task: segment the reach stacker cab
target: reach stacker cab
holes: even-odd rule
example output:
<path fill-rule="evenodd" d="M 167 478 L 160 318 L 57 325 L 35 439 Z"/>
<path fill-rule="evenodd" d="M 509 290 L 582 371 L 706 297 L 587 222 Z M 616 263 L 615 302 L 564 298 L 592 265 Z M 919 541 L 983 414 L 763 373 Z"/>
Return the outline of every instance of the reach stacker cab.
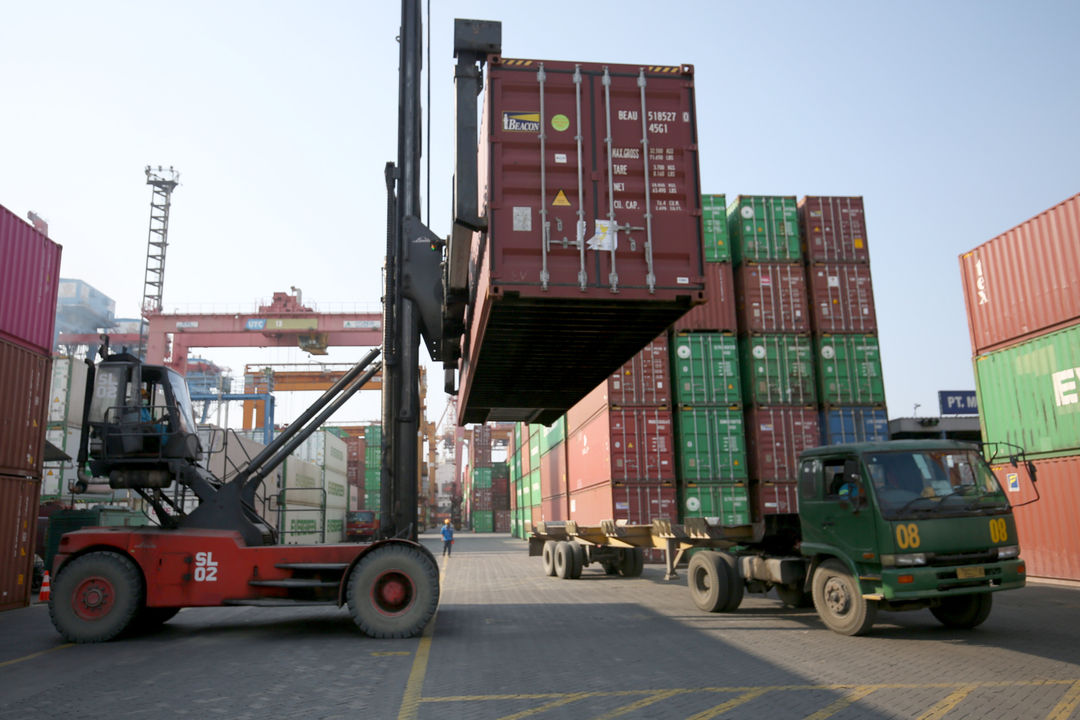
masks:
<path fill-rule="evenodd" d="M 276 532 L 256 510 L 256 492 L 261 483 L 281 462 L 381 368 L 374 349 L 227 483 L 198 464 L 203 452 L 184 378 L 169 368 L 144 364 L 128 353 L 108 354 L 106 342 L 97 365 L 90 358 L 81 442 L 78 455 L 79 483 L 83 489 L 96 478 L 107 478 L 110 488 L 134 490 L 152 509 L 159 527 L 88 528 L 63 535 L 53 566 L 50 614 L 56 628 L 69 642 L 100 642 L 162 624 L 184 607 L 232 605 L 283 606 L 326 604 L 348 606 L 359 629 L 373 637 L 410 637 L 419 633 L 435 613 L 439 595 L 437 564 L 431 553 L 418 543 L 400 538 L 335 545 L 278 545 Z"/>

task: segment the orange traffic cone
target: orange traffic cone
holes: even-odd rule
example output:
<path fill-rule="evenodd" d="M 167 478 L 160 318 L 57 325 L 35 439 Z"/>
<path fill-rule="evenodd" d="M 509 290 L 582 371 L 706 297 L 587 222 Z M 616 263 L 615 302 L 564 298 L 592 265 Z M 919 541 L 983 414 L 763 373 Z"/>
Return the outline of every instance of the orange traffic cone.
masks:
<path fill-rule="evenodd" d="M 46 570 L 39 593 L 39 602 L 48 602 L 50 598 L 51 586 L 49 572 Z"/>

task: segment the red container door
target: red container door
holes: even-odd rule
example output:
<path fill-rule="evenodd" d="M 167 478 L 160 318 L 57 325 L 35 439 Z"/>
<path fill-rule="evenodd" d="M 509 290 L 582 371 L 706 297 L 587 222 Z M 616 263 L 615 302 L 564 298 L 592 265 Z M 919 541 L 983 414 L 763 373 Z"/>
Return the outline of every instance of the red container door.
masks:
<path fill-rule="evenodd" d="M 0 339 L 0 474 L 41 478 L 42 472 L 42 455 L 45 436 L 49 387 L 51 379 L 51 358 L 47 355 L 30 350 L 21 345 Z"/>
<path fill-rule="evenodd" d="M 611 409 L 610 414 L 612 480 L 617 482 L 640 483 L 674 482 L 675 478 L 674 445 L 674 436 L 672 414 L 670 410 L 655 408 L 636 408 L 632 409 Z"/>
<path fill-rule="evenodd" d="M 753 407 L 747 413 L 746 422 L 749 470 L 752 478 L 760 481 L 783 482 L 795 482 L 798 477 L 798 456 L 804 449 L 820 446 L 820 431 L 818 411 L 812 407 Z"/>
<path fill-rule="evenodd" d="M 760 518 L 766 515 L 791 514 L 797 514 L 798 510 L 797 491 L 797 483 L 754 482 L 751 486 L 751 495 L 755 510 L 754 518 Z"/>
<path fill-rule="evenodd" d="M 798 204 L 800 225 L 806 248 L 806 257 L 810 263 L 827 262 L 869 263 L 869 256 L 867 242 L 863 197 L 822 197 L 806 196 Z"/>
<path fill-rule="evenodd" d="M 543 498 L 567 493 L 566 447 L 563 443 L 550 450 L 542 456 L 540 461 L 541 493 Z"/>
<path fill-rule="evenodd" d="M 30 601 L 40 490 L 40 478 L 13 477 L 0 474 L 0 547 L 4 548 L 0 556 L 0 611 L 25 607 Z"/>
<path fill-rule="evenodd" d="M 802 265 L 788 263 L 745 263 L 739 267 L 736 273 L 736 282 L 741 332 L 756 333 L 807 333 L 811 330 L 807 306 L 806 280 Z"/>
<path fill-rule="evenodd" d="M 615 407 L 662 406 L 669 406 L 671 401 L 668 342 L 666 333 L 647 345 L 608 379 L 608 395 L 610 404 Z"/>
<path fill-rule="evenodd" d="M 706 262 L 705 269 L 706 302 L 694 308 L 677 320 L 674 324 L 674 331 L 737 331 L 736 301 L 734 273 L 731 263 L 722 263 Z"/>
<path fill-rule="evenodd" d="M 868 265 L 828 263 L 811 265 L 808 269 L 814 331 L 818 333 L 873 333 L 877 331 L 876 318 L 870 270 Z"/>

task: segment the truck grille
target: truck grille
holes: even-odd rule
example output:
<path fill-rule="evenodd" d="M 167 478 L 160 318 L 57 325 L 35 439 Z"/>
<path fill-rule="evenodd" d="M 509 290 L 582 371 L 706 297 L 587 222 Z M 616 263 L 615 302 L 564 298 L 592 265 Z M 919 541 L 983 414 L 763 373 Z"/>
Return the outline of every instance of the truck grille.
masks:
<path fill-rule="evenodd" d="M 927 561 L 929 565 L 938 567 L 943 566 L 967 565 L 994 562 L 997 561 L 996 551 L 992 550 L 983 550 L 974 552 L 946 554 L 934 554 L 928 557 Z"/>

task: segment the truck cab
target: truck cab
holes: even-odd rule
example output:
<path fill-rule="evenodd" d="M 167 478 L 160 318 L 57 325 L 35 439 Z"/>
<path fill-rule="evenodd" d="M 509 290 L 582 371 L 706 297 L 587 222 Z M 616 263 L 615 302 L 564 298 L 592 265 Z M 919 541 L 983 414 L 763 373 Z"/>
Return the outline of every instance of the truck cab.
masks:
<path fill-rule="evenodd" d="M 809 562 L 807 581 L 819 614 L 832 629 L 849 634 L 861 634 L 871 627 L 876 611 L 929 608 L 944 625 L 973 628 L 989 616 L 992 592 L 1025 586 L 1025 573 L 1011 507 L 998 482 L 975 445 L 948 441 L 894 441 L 879 443 L 826 446 L 805 451 L 800 458 L 799 493 L 800 552 Z"/>

